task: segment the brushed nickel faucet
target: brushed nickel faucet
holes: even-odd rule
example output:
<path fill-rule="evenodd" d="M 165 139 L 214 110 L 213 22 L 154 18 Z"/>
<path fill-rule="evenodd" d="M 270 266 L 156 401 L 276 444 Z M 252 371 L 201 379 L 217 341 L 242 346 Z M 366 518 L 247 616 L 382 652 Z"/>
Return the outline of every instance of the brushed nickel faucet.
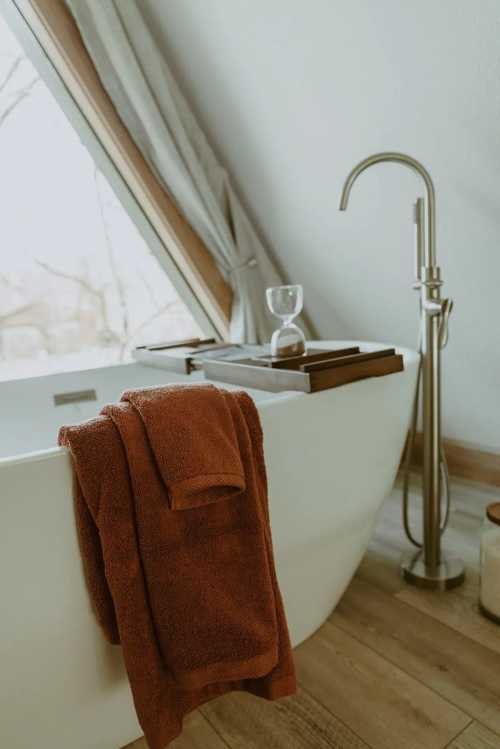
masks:
<path fill-rule="evenodd" d="M 403 499 L 403 520 L 406 536 L 420 550 L 404 556 L 400 570 L 405 580 L 417 586 L 436 589 L 448 589 L 460 585 L 465 579 L 464 566 L 461 559 L 446 557 L 441 550 L 441 537 L 446 527 L 449 514 L 449 497 L 448 474 L 441 439 L 441 350 L 448 341 L 448 320 L 453 301 L 441 298 L 441 273 L 436 261 L 435 237 L 436 225 L 436 205 L 434 185 L 429 173 L 420 162 L 405 154 L 394 152 L 383 152 L 368 157 L 355 166 L 344 183 L 339 207 L 342 212 L 347 209 L 352 186 L 360 174 L 368 168 L 379 163 L 390 162 L 401 164 L 415 171 L 424 181 L 427 199 L 418 198 L 415 205 L 416 242 L 415 281 L 414 288 L 420 291 L 420 360 L 412 421 L 406 453 Z M 423 542 L 418 542 L 411 533 L 408 520 L 408 501 L 409 471 L 419 409 L 419 392 L 422 379 L 423 457 Z M 442 485 L 446 489 L 446 509 L 444 523 L 441 519 Z"/>

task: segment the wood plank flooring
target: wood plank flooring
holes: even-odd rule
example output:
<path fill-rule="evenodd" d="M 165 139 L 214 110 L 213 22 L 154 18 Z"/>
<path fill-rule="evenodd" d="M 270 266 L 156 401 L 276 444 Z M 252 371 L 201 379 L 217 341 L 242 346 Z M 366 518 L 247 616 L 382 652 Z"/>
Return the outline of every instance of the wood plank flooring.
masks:
<path fill-rule="evenodd" d="M 223 697 L 203 707 L 202 712 L 229 746 L 235 749 L 260 749 L 264 746 L 276 749 L 328 749 L 333 746 L 345 747 L 349 749 L 367 749 L 367 745 L 336 717 L 300 687 L 295 697 L 282 700 L 276 703 L 271 703 L 243 694 L 234 694 Z"/>
<path fill-rule="evenodd" d="M 184 722 L 184 728 L 182 736 L 170 744 L 170 747 L 177 749 L 228 749 L 228 746 L 198 710 L 189 715 Z M 128 745 L 125 749 L 147 749 L 147 744 L 144 738 L 142 738 Z"/>
<path fill-rule="evenodd" d="M 498 735 L 494 734 L 490 731 L 477 723 L 473 723 L 449 745 L 449 749 L 498 749 Z"/>
<path fill-rule="evenodd" d="M 352 636 L 331 623 L 327 623 L 311 640 L 298 648 L 296 652 L 296 663 L 300 682 L 306 684 L 315 698 L 355 730 L 368 745 L 380 749 L 412 749 L 419 746 L 428 749 L 441 749 L 470 722 L 469 718 L 434 692 Z"/>
<path fill-rule="evenodd" d="M 402 665 L 405 672 L 462 710 L 466 714 L 477 719 L 500 734 L 500 655 L 405 603 L 360 580 L 354 580 L 333 615 L 331 621 L 394 665 Z"/>
<path fill-rule="evenodd" d="M 369 549 L 346 593 L 326 624 L 294 652 L 300 688 L 296 696 L 272 704 L 244 694 L 229 694 L 204 706 L 186 719 L 184 734 L 171 744 L 173 749 L 500 749 L 500 627 L 483 618 L 477 610 L 478 572 L 477 568 L 479 531 L 484 505 L 495 498 L 490 490 L 465 482 L 453 483 L 454 507 L 444 545 L 466 561 L 468 577 L 464 587 L 444 593 L 422 591 L 404 584 L 398 573 L 399 554 L 408 547 L 402 532 L 399 491 L 394 493 L 384 506 Z M 419 530 L 418 498 L 410 514 L 417 535 Z M 147 749 L 143 738 L 127 749 Z"/>

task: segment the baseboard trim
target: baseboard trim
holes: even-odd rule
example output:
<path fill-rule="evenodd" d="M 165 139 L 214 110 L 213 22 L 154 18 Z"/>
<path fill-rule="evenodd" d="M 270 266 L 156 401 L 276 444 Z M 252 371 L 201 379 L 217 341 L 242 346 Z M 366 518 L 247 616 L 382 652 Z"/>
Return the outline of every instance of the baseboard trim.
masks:
<path fill-rule="evenodd" d="M 450 439 L 444 439 L 443 444 L 450 475 L 493 486 L 500 487 L 500 458 L 499 454 L 472 448 L 458 441 Z M 416 436 L 414 452 L 411 466 L 421 467 L 423 458 L 423 436 L 420 431 Z"/>

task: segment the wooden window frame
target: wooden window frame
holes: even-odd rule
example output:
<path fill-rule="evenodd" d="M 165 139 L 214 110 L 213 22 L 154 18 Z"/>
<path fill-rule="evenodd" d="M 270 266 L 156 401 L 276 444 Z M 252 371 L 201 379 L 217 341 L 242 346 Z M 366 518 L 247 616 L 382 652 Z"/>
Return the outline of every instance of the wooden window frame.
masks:
<path fill-rule="evenodd" d="M 63 0 L 4 0 L 5 12 L 8 21 L 35 65 L 102 172 L 106 177 L 150 248 L 204 332 L 228 340 L 233 292 L 206 247 L 179 210 L 154 174 L 134 142 L 102 85 L 73 18 Z"/>

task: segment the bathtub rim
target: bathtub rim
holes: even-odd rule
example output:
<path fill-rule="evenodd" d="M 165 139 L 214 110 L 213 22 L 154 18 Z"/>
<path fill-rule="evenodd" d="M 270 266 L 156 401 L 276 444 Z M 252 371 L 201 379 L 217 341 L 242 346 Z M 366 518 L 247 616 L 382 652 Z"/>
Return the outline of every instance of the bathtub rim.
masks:
<path fill-rule="evenodd" d="M 308 341 L 312 345 L 325 345 L 340 344 L 341 347 L 362 346 L 366 347 L 370 350 L 375 350 L 379 347 L 394 347 L 397 353 L 403 355 L 405 367 L 409 364 L 418 362 L 419 354 L 416 350 L 392 344 L 371 341 L 339 339 L 326 339 Z M 63 455 L 70 455 L 67 448 L 55 445 L 39 450 L 0 457 L 0 470 L 8 466 L 21 464 L 25 462 L 39 462 L 47 460 L 57 459 Z M 298 391 L 284 391 L 273 393 L 269 391 L 262 391 L 271 395 L 256 404 L 258 411 L 263 411 L 270 407 L 275 405 L 277 401 L 283 402 L 316 395 L 312 393 L 306 393 Z M 81 372 L 96 372 L 96 377 L 103 368 L 97 367 L 80 370 L 58 373 L 54 373 L 54 375 L 77 375 Z M 201 382 L 227 388 L 228 383 L 223 383 L 213 380 L 202 379 Z M 27 383 L 53 376 L 53 375 L 43 375 L 38 377 L 24 379 Z M 109 365 L 111 367 L 119 367 L 136 366 L 138 362 L 131 362 L 124 364 Z M 354 386 L 366 381 L 362 380 L 347 384 L 347 386 Z M 0 391 L 3 384 L 14 382 L 11 380 L 0 382 Z"/>

